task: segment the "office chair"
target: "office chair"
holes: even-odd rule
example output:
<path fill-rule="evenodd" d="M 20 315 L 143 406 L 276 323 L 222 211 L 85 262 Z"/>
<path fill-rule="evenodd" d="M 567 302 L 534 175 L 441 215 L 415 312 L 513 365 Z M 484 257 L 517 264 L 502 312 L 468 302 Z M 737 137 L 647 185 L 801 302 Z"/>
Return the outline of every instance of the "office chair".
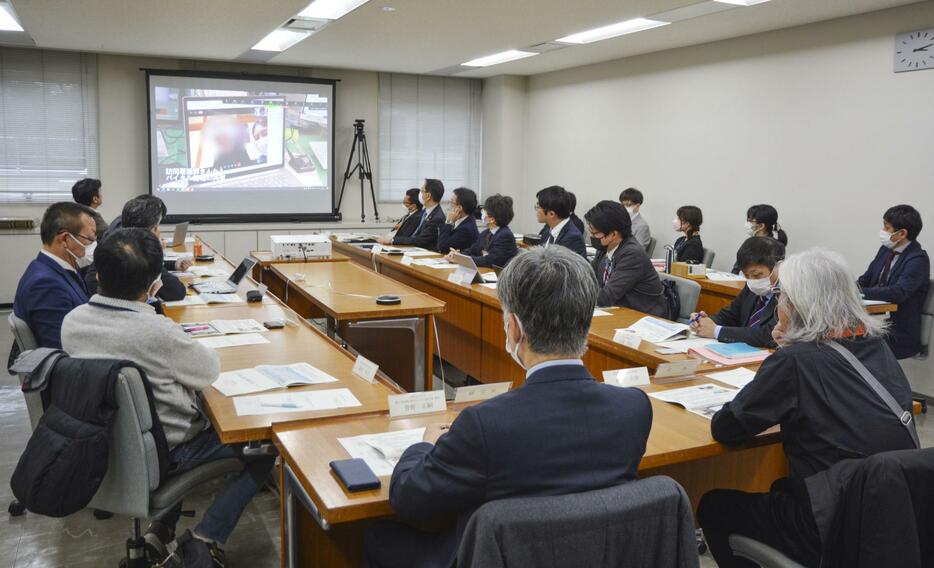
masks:
<path fill-rule="evenodd" d="M 704 257 L 703 258 L 703 262 L 706 267 L 711 268 L 715 257 L 715 252 L 707 248 L 703 248 Z"/>
<path fill-rule="evenodd" d="M 696 309 L 701 290 L 701 286 L 696 281 L 660 272 L 659 275 L 660 279 L 665 280 L 673 281 L 680 300 L 680 313 L 678 319 L 679 323 L 689 323 L 691 314 L 696 311 Z"/>
<path fill-rule="evenodd" d="M 921 327 L 920 331 L 921 349 L 918 355 L 913 358 L 917 360 L 927 360 L 930 354 L 930 347 L 932 336 L 934 333 L 934 280 L 931 280 L 929 289 L 921 311 Z M 919 402 L 921 406 L 921 411 L 926 414 L 927 410 L 927 401 L 931 398 L 929 395 L 913 392 L 912 395 L 913 400 Z"/>
<path fill-rule="evenodd" d="M 127 568 L 148 568 L 149 562 L 146 556 L 146 543 L 141 532 L 141 520 L 156 520 L 182 502 L 182 499 L 202 485 L 213 480 L 242 470 L 241 460 L 233 458 L 209 462 L 183 473 L 161 479 L 159 461 L 152 427 L 157 417 L 152 416 L 147 394 L 139 370 L 125 366 L 121 371 L 116 385 L 118 407 L 110 434 L 109 466 L 107 473 L 89 506 L 131 517 L 133 523 L 132 536 L 127 541 L 127 556 L 120 563 Z"/>
<path fill-rule="evenodd" d="M 729 544 L 734 554 L 758 564 L 761 568 L 805 568 L 782 553 L 756 540 L 736 534 L 729 535 Z"/>
<path fill-rule="evenodd" d="M 37 348 L 38 344 L 33 333 L 26 322 L 11 312 L 8 317 L 8 323 L 18 349 L 20 353 Z M 30 421 L 30 429 L 34 430 L 44 411 L 40 392 L 23 392 Z M 27 509 L 15 499 L 8 505 L 8 513 L 12 516 L 22 516 Z"/>

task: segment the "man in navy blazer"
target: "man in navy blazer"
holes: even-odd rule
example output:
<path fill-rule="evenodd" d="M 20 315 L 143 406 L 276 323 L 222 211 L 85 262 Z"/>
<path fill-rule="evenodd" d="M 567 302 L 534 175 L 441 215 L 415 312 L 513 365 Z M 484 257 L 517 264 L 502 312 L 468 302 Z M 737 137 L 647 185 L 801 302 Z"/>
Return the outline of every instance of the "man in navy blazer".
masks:
<path fill-rule="evenodd" d="M 437 252 L 447 254 L 452 250 L 461 251 L 471 246 L 476 242 L 479 233 L 474 215 L 478 205 L 476 193 L 468 188 L 461 187 L 456 189 L 452 192 L 451 207 L 448 214 L 447 221 L 441 228 L 438 239 Z"/>
<path fill-rule="evenodd" d="M 927 254 L 916 240 L 922 228 L 922 221 L 919 212 L 909 205 L 897 205 L 885 211 L 880 238 L 882 245 L 866 272 L 857 280 L 865 299 L 883 301 L 898 304 L 898 310 L 890 315 L 891 325 L 887 342 L 899 360 L 915 356 L 920 350 L 921 312 L 930 284 L 930 262 Z"/>
<path fill-rule="evenodd" d="M 89 298 L 82 278 L 77 271 L 93 262 L 93 251 L 96 244 L 96 222 L 86 206 L 69 202 L 60 202 L 50 206 L 44 213 L 40 229 L 42 248 L 39 254 L 29 265 L 19 281 L 15 295 L 13 309 L 15 315 L 25 321 L 33 333 L 40 347 L 61 348 L 61 327 L 63 319 L 74 307 L 87 303 Z"/>
<path fill-rule="evenodd" d="M 444 192 L 444 185 L 440 180 L 428 178 L 422 186 L 419 197 L 424 207 L 414 233 L 410 236 L 394 235 L 384 235 L 379 238 L 380 243 L 386 245 L 412 245 L 437 252 L 438 240 L 441 229 L 446 221 L 444 212 L 440 205 Z"/>
<path fill-rule="evenodd" d="M 510 260 L 517 254 L 518 248 L 514 235 L 508 226 L 514 216 L 512 197 L 496 194 L 487 198 L 484 203 L 482 219 L 488 228 L 481 233 L 471 247 L 460 252 L 471 257 L 478 267 L 505 267 Z"/>
<path fill-rule="evenodd" d="M 527 370 L 525 384 L 511 391 L 465 409 L 452 424 L 427 426 L 423 441 L 406 449 L 394 470 L 389 489 L 390 502 L 397 515 L 407 521 L 434 522 L 454 514 L 457 525 L 443 532 L 431 534 L 393 521 L 372 524 L 366 538 L 366 554 L 370 566 L 450 566 L 463 530 L 471 514 L 485 502 L 513 497 L 551 496 L 589 491 L 618 485 L 635 479 L 651 427 L 652 411 L 648 396 L 639 389 L 615 387 L 595 381 L 581 362 L 599 289 L 589 265 L 579 256 L 561 247 L 537 248 L 519 253 L 500 275 L 498 293 L 503 309 L 507 350 L 518 365 Z"/>
<path fill-rule="evenodd" d="M 568 248 L 586 258 L 586 247 L 582 233 L 570 219 L 572 199 L 569 193 L 562 186 L 551 186 L 537 192 L 537 202 L 535 208 L 538 222 L 545 224 L 539 234 L 542 239 L 542 245 L 546 247 L 556 244 Z"/>

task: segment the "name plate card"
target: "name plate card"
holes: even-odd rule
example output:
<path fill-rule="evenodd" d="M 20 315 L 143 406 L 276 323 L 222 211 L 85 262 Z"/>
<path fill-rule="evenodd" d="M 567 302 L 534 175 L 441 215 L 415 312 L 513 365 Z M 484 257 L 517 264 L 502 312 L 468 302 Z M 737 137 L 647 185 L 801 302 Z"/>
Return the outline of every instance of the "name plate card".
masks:
<path fill-rule="evenodd" d="M 407 266 L 412 265 L 414 261 L 414 257 L 408 255 L 404 255 L 401 260 L 401 264 Z"/>
<path fill-rule="evenodd" d="M 371 247 L 370 251 L 372 255 L 377 255 L 381 253 L 382 249 L 382 245 L 380 244 L 375 244 Z"/>
<path fill-rule="evenodd" d="M 442 412 L 447 409 L 444 391 L 435 391 L 419 392 L 388 396 L 389 409 L 391 418 L 394 418 L 424 414 Z"/>
<path fill-rule="evenodd" d="M 455 389 L 454 400 L 455 403 L 486 400 L 508 391 L 511 387 L 511 382 L 506 382 L 484 384 L 460 387 Z"/>
<path fill-rule="evenodd" d="M 695 374 L 697 369 L 701 363 L 701 359 L 686 359 L 686 360 L 663 363 L 658 365 L 655 375 L 657 379 L 661 378 L 678 377 Z"/>
<path fill-rule="evenodd" d="M 375 363 L 367 359 L 361 355 L 358 355 L 352 370 L 353 373 L 364 380 L 370 383 L 375 383 L 375 376 L 378 370 L 379 366 Z"/>
<path fill-rule="evenodd" d="M 649 385 L 650 383 L 648 369 L 644 367 L 628 368 L 624 369 L 603 371 L 603 375 L 604 383 L 619 387 L 633 387 Z"/>
<path fill-rule="evenodd" d="M 613 340 L 615 342 L 634 349 L 639 349 L 642 339 L 636 334 L 624 329 L 616 329 Z"/>

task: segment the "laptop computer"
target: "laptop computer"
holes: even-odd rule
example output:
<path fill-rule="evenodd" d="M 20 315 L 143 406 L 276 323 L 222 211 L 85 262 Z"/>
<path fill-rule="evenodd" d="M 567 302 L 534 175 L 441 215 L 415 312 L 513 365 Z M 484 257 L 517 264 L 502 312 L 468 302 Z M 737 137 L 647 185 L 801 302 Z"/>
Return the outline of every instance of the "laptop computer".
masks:
<path fill-rule="evenodd" d="M 478 284 L 486 282 L 497 282 L 497 277 L 496 273 L 491 274 L 485 278 L 483 274 L 480 273 L 479 269 L 471 257 L 460 253 L 452 253 L 451 258 L 453 263 L 461 267 L 475 271 L 475 274 L 472 283 Z"/>
<path fill-rule="evenodd" d="M 184 245 L 188 232 L 189 222 L 185 222 L 176 224 L 172 239 L 166 239 L 166 246 L 172 247 Z"/>
<path fill-rule="evenodd" d="M 205 294 L 219 294 L 236 293 L 240 282 L 247 273 L 251 271 L 256 262 L 255 260 L 246 257 L 239 265 L 227 281 L 224 282 L 212 281 L 193 284 L 192 286 L 198 293 Z"/>

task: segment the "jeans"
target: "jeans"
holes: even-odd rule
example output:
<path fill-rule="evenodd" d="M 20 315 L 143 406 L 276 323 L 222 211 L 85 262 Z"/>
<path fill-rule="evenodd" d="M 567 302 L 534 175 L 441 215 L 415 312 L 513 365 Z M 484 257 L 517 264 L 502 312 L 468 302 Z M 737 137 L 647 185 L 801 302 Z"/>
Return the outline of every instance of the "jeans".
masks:
<path fill-rule="evenodd" d="M 261 487 L 266 477 L 270 474 L 275 462 L 275 456 L 245 457 L 240 446 L 222 444 L 213 428 L 209 428 L 187 442 L 180 444 L 170 451 L 169 456 L 170 466 L 169 475 L 180 474 L 212 461 L 231 458 L 240 458 L 245 466 L 242 472 L 228 481 L 215 496 L 214 501 L 205 512 L 194 531 L 199 536 L 222 544 L 226 542 L 248 504 Z"/>

